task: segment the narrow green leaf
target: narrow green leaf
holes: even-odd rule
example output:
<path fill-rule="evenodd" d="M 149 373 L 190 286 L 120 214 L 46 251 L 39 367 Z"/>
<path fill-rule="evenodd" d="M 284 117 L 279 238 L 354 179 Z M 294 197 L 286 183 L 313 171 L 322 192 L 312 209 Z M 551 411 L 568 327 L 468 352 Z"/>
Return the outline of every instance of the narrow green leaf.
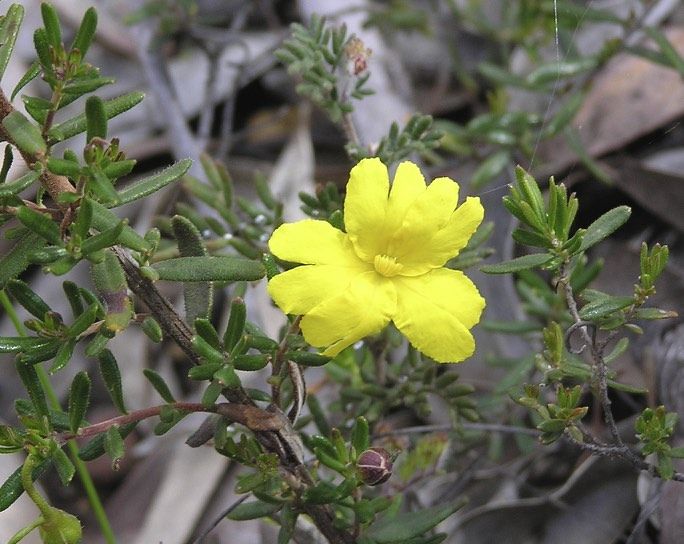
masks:
<path fill-rule="evenodd" d="M 207 256 L 203 257 L 182 257 L 163 261 L 152 264 L 152 268 L 158 273 L 160 279 L 170 281 L 253 281 L 263 278 L 265 274 L 264 267 L 260 262 L 231 256 Z"/>
<path fill-rule="evenodd" d="M 386 515 L 368 527 L 364 535 L 378 544 L 398 542 L 403 542 L 414 537 L 422 536 L 466 504 L 465 500 L 460 499 L 443 506 L 438 506 L 414 512 L 403 513 L 396 516 Z"/>
<path fill-rule="evenodd" d="M 176 180 L 185 174 L 193 162 L 189 159 L 184 159 L 156 174 L 138 181 L 127 187 L 119 192 L 119 206 L 145 197 L 157 191 Z"/>
<path fill-rule="evenodd" d="M 75 339 L 71 339 L 61 344 L 59 348 L 52 364 L 49 370 L 50 374 L 53 374 L 57 372 L 67 365 L 71 358 L 75 347 L 76 341 Z"/>
<path fill-rule="evenodd" d="M 237 297 L 232 300 L 229 318 L 223 338 L 224 349 L 230 353 L 243 335 L 246 319 L 246 306 L 243 299 L 239 297 Z"/>
<path fill-rule="evenodd" d="M 0 288 L 4 288 L 8 280 L 16 277 L 24 271 L 30 264 L 29 256 L 30 252 L 45 245 L 46 241 L 39 235 L 27 230 L 18 240 L 14 246 L 0 258 Z"/>
<path fill-rule="evenodd" d="M 107 114 L 104 102 L 99 96 L 90 96 L 86 101 L 85 107 L 86 123 L 86 141 L 89 142 L 96 137 L 106 139 L 107 133 Z"/>
<path fill-rule="evenodd" d="M 473 190 L 477 190 L 481 188 L 491 181 L 503 171 L 510 162 L 511 158 L 509 150 L 501 150 L 491 155 L 483 161 L 473 174 L 471 178 L 471 186 Z"/>
<path fill-rule="evenodd" d="M 55 8 L 50 4 L 46 2 L 42 2 L 40 7 L 43 23 L 49 43 L 57 51 L 61 46 L 61 31 L 59 19 Z"/>
<path fill-rule="evenodd" d="M 613 297 L 611 296 L 600 298 L 589 303 L 582 307 L 579 312 L 580 317 L 585 320 L 595 320 L 634 304 L 634 297 L 617 296 Z"/>
<path fill-rule="evenodd" d="M 353 429 L 352 428 L 351 442 L 356 451 L 357 455 L 369 448 L 370 441 L 369 425 L 366 418 L 362 416 L 357 416 Z"/>
<path fill-rule="evenodd" d="M 20 280 L 10 280 L 7 284 L 6 288 L 10 295 L 22 306 L 30 313 L 42 321 L 45 317 L 45 314 L 52 310 L 39 295 L 34 292 L 28 284 Z"/>
<path fill-rule="evenodd" d="M 282 508 L 282 503 L 269 503 L 258 500 L 256 501 L 244 502 L 235 507 L 226 517 L 231 520 L 237 521 L 241 521 L 257 519 L 268 516 L 277 512 Z"/>
<path fill-rule="evenodd" d="M 75 466 L 64 451 L 60 447 L 55 447 L 51 454 L 51 457 L 56 469 L 61 482 L 65 486 L 69 485 L 75 474 Z"/>
<path fill-rule="evenodd" d="M 100 309 L 100 304 L 93 303 L 82 313 L 78 316 L 68 330 L 68 334 L 73 337 L 77 337 L 87 330 L 95 321 Z"/>
<path fill-rule="evenodd" d="M 103 231 L 84 240 L 81 245 L 81 251 L 84 256 L 88 256 L 95 252 L 115 245 L 127 224 L 127 220 L 122 220 L 115 226 L 109 229 Z"/>
<path fill-rule="evenodd" d="M 118 470 L 119 464 L 125 453 L 125 448 L 124 441 L 118 426 L 115 425 L 109 428 L 104 435 L 104 447 L 105 451 L 112 461 L 112 470 Z"/>
<path fill-rule="evenodd" d="M 21 479 L 21 472 L 22 466 L 16 469 L 0 487 L 0 512 L 4 511 L 12 505 L 25 491 Z M 49 458 L 41 461 L 38 465 L 33 468 L 31 477 L 34 482 L 44 474 L 50 466 L 52 462 Z"/>
<path fill-rule="evenodd" d="M 168 403 L 173 403 L 177 401 L 172 394 L 168 386 L 161 376 L 158 373 L 151 369 L 144 369 L 143 372 L 145 376 L 150 382 L 162 398 Z"/>
<path fill-rule="evenodd" d="M 266 366 L 270 362 L 272 358 L 270 354 L 246 354 L 242 355 L 237 355 L 233 360 L 233 365 L 236 370 L 249 371 L 253 371 L 260 370 Z"/>
<path fill-rule="evenodd" d="M 47 344 L 51 343 L 50 339 L 38 337 L 0 337 L 0 353 L 18 353 L 32 350 L 33 349 L 45 346 Z"/>
<path fill-rule="evenodd" d="M 285 356 L 287 359 L 291 360 L 300 365 L 311 367 L 322 366 L 330 362 L 331 358 L 327 356 L 316 353 L 305 351 L 295 351 L 293 352 L 287 352 Z"/>
<path fill-rule="evenodd" d="M 93 40 L 97 25 L 97 12 L 92 6 L 86 10 L 70 49 L 75 50 L 80 50 L 82 60 L 84 58 Z"/>
<path fill-rule="evenodd" d="M 44 391 L 41 384 L 36 370 L 33 365 L 23 363 L 17 359 L 15 366 L 18 374 L 27 392 L 37 414 L 41 416 L 49 417 L 49 411 Z"/>
<path fill-rule="evenodd" d="M 684 77 L 684 60 L 677 50 L 663 32 L 652 26 L 645 26 L 644 30 L 648 35 L 652 39 L 656 42 L 657 46 L 673 68 L 678 71 L 681 76 Z"/>
<path fill-rule="evenodd" d="M 0 23 L 0 81 L 2 78 L 10 58 L 13 52 L 16 41 L 24 15 L 24 9 L 21 4 L 12 4 Z"/>
<path fill-rule="evenodd" d="M 53 141 L 61 141 L 86 131 L 87 127 L 87 121 L 85 113 L 84 113 L 62 123 L 53 126 L 48 133 L 48 137 Z M 130 109 L 142 101 L 144 97 L 144 93 L 135 91 L 104 102 L 105 113 L 108 120 Z"/>
<path fill-rule="evenodd" d="M 551 255 L 544 253 L 539 253 L 522 256 L 508 261 L 484 266 L 479 270 L 489 274 L 503 274 L 516 272 L 544 265 L 552 259 Z"/>
<path fill-rule="evenodd" d="M 18 111 L 14 110 L 7 115 L 2 121 L 2 125 L 13 143 L 23 152 L 33 157 L 39 157 L 44 155 L 47 150 L 47 146 L 42 136 L 40 128 L 35 124 L 30 121 L 22 114 Z"/>
<path fill-rule="evenodd" d="M 103 433 L 96 437 L 80 449 L 78 456 L 84 461 L 91 461 L 99 457 L 105 453 L 105 448 L 104 444 L 105 440 L 105 434 Z M 126 424 L 119 427 L 119 432 L 122 438 L 124 438 L 134 430 L 138 422 L 135 422 Z"/>
<path fill-rule="evenodd" d="M 607 212 L 590 224 L 586 231 L 580 247 L 580 251 L 585 251 L 609 236 L 625 223 L 629 218 L 631 214 L 631 208 L 627 206 L 619 206 Z"/>
<path fill-rule="evenodd" d="M 74 378 L 71 384 L 69 393 L 68 408 L 70 429 L 73 433 L 77 432 L 85 416 L 90 399 L 91 381 L 88 375 L 85 371 L 80 371 Z"/>
<path fill-rule="evenodd" d="M 28 69 L 16 85 L 12 91 L 10 101 L 14 101 L 15 97 L 23 88 L 40 74 L 42 68 L 40 62 L 37 60 L 32 63 Z"/>
<path fill-rule="evenodd" d="M 62 245 L 61 237 L 59 225 L 48 215 L 44 214 L 26 206 L 22 206 L 18 209 L 16 217 L 22 224 L 49 242 L 54 245 Z"/>
<path fill-rule="evenodd" d="M 525 78 L 527 84 L 531 87 L 538 87 L 565 78 L 572 77 L 595 68 L 598 64 L 597 58 L 593 57 L 586 57 L 575 61 L 558 62 L 556 61 L 540 66 L 534 70 Z"/>
<path fill-rule="evenodd" d="M 98 202 L 91 199 L 93 210 L 93 225 L 98 231 L 102 232 L 115 227 L 120 223 L 121 219 L 113 212 Z M 150 250 L 150 246 L 148 242 L 134 230 L 129 226 L 125 225 L 118 239 L 118 243 L 136 251 L 146 252 Z"/>
<path fill-rule="evenodd" d="M 42 172 L 32 170 L 27 173 L 16 180 L 8 183 L 0 184 L 0 198 L 9 197 L 7 196 L 17 195 L 34 183 L 40 176 Z"/>
<path fill-rule="evenodd" d="M 122 380 L 120 370 L 117 362 L 110 350 L 104 349 L 98 356 L 100 372 L 104 383 L 109 393 L 111 399 L 116 408 L 122 413 L 127 413 L 125 406 L 122 388 Z"/>
<path fill-rule="evenodd" d="M 525 334 L 533 332 L 539 332 L 542 328 L 540 324 L 533 321 L 507 321 L 487 320 L 483 320 L 481 324 L 484 329 L 490 331 L 506 334 L 513 334 L 517 335 L 521 334 Z"/>
<path fill-rule="evenodd" d="M 187 282 L 183 284 L 184 296 L 184 302 L 187 322 L 194 323 L 197 318 L 209 316 L 213 295 L 213 287 L 211 282 Z M 198 257 L 205 256 L 207 252 L 203 244 L 200 232 L 191 221 L 181 215 L 175 215 L 171 221 L 173 232 L 176 239 L 181 257 Z"/>
<path fill-rule="evenodd" d="M 51 359 L 56 355 L 61 345 L 60 341 L 55 339 L 51 339 L 50 342 L 42 346 L 36 347 L 19 355 L 17 361 L 22 364 L 29 365 L 34 365 L 37 363 Z"/>
<path fill-rule="evenodd" d="M 667 319 L 679 317 L 677 311 L 658 309 L 660 308 L 652 308 L 638 308 L 635 315 L 637 319 L 652 320 Z"/>

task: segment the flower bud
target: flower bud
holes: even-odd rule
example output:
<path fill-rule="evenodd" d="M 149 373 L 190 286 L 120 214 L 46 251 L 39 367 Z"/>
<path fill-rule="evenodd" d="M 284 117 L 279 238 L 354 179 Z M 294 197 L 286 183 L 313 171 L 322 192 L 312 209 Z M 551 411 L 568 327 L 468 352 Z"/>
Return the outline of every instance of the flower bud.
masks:
<path fill-rule="evenodd" d="M 74 516 L 61 510 L 55 508 L 51 508 L 44 522 L 40 525 L 39 530 L 43 544 L 78 544 L 82 538 L 82 530 L 80 521 Z"/>
<path fill-rule="evenodd" d="M 387 481 L 392 475 L 393 464 L 391 454 L 383 448 L 379 447 L 373 447 L 362 452 L 359 456 L 356 463 L 357 470 L 360 478 L 366 485 L 373 486 L 381 484 Z"/>

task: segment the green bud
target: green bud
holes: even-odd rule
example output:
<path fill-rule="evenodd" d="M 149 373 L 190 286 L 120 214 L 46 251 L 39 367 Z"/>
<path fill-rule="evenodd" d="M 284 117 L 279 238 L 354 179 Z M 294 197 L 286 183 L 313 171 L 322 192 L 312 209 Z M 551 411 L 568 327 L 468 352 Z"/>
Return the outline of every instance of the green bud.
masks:
<path fill-rule="evenodd" d="M 44 544 L 78 544 L 82 538 L 82 529 L 80 521 L 75 516 L 61 510 L 52 507 L 49 511 L 44 513 L 45 521 L 39 528 L 41 539 Z"/>

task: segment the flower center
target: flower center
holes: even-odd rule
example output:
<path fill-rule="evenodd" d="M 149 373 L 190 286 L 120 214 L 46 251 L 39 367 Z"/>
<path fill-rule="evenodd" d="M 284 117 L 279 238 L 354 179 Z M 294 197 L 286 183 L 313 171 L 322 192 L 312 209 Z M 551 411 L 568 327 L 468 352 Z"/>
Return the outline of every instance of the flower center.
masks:
<path fill-rule="evenodd" d="M 374 259 L 374 267 L 376 271 L 383 276 L 388 277 L 394 276 L 400 273 L 403 268 L 403 265 L 397 262 L 396 257 L 392 257 L 385 255 L 376 255 Z"/>

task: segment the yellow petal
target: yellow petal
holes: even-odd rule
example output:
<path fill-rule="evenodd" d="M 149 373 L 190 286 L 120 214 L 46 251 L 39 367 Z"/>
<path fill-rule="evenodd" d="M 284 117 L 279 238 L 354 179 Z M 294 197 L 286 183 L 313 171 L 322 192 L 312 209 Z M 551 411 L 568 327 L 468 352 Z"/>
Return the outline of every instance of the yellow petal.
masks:
<path fill-rule="evenodd" d="M 274 231 L 268 243 L 270 251 L 280 259 L 291 262 L 307 264 L 327 264 L 350 265 L 358 260 L 345 233 L 335 228 L 326 221 L 307 219 L 298 222 L 283 224 Z"/>
<path fill-rule="evenodd" d="M 426 190 L 416 198 L 407 210 L 400 228 L 393 235 L 388 249 L 388 253 L 399 260 L 404 266 L 417 267 L 415 274 L 423 273 L 431 268 L 422 262 L 425 247 L 434 235 L 447 224 L 458 202 L 459 185 L 449 178 L 437 178 L 428 186 Z"/>
<path fill-rule="evenodd" d="M 435 233 L 420 246 L 414 248 L 409 255 L 405 256 L 402 261 L 403 266 L 402 274 L 411 275 L 423 273 L 426 267 L 433 268 L 441 267 L 450 259 L 456 256 L 467 244 L 470 238 L 482 221 L 484 216 L 484 210 L 478 197 L 468 197 L 465 202 L 452 213 L 446 225 Z"/>
<path fill-rule="evenodd" d="M 385 228 L 388 232 L 393 233 L 401 227 L 403 221 L 407 211 L 420 195 L 426 191 L 426 186 L 424 178 L 417 165 L 408 161 L 404 161 L 398 166 L 395 174 L 389 196 Z"/>
<path fill-rule="evenodd" d="M 343 267 L 335 265 L 303 265 L 284 272 L 273 277 L 268 284 L 268 291 L 271 297 L 284 313 L 293 314 L 304 314 L 324 301 L 345 291 L 355 276 L 368 269 L 368 265 L 358 260 L 359 267 Z"/>
<path fill-rule="evenodd" d="M 462 272 L 446 269 L 435 269 L 424 275 L 415 277 L 395 277 L 394 281 L 397 289 L 397 310 L 393 320 L 397 327 L 418 350 L 439 362 L 460 362 L 472 355 L 475 348 L 474 338 L 468 329 L 479 321 L 485 302 L 474 285 Z"/>
<path fill-rule="evenodd" d="M 389 180 L 386 166 L 378 158 L 362 159 L 351 171 L 344 205 L 345 227 L 350 239 L 358 256 L 366 262 L 372 262 L 375 255 L 383 253 L 386 246 L 388 237 L 384 228 L 388 197 L 389 185 Z"/>
<path fill-rule="evenodd" d="M 380 332 L 388 323 L 396 309 L 396 292 L 392 281 L 373 272 L 365 272 L 354 277 L 348 288 L 343 292 L 326 300 L 307 313 L 302 320 L 301 326 L 304 337 L 311 345 L 318 347 L 328 346 L 323 353 L 329 356 L 335 356 L 345 348 L 366 336 Z"/>

